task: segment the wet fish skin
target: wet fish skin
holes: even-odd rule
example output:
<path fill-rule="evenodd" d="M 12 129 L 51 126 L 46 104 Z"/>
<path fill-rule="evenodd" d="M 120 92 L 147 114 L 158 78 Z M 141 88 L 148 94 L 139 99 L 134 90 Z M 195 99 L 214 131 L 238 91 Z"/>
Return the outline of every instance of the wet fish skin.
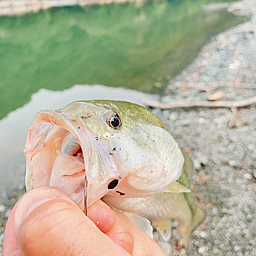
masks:
<path fill-rule="evenodd" d="M 85 175 L 86 171 L 88 187 L 87 191 L 88 201 L 88 206 L 109 192 L 114 196 L 118 197 L 122 193 L 126 197 L 141 197 L 163 191 L 179 178 L 184 160 L 178 145 L 160 120 L 150 112 L 141 106 L 129 102 L 119 101 L 97 100 L 93 101 L 82 101 L 74 102 L 61 109 L 55 111 L 49 110 L 39 112 L 36 116 L 29 131 L 25 148 L 25 153 L 27 162 L 26 179 L 27 190 L 40 186 L 50 185 L 59 188 L 65 192 L 83 209 L 83 194 Z M 83 154 L 83 159 L 79 155 L 75 156 L 62 150 L 68 143 L 72 136 L 75 136 Z M 108 117 L 117 114 L 121 120 L 121 125 L 113 128 L 109 124 Z M 118 185 L 114 188 L 109 184 L 116 179 Z M 76 146 L 72 147 L 73 152 Z"/>
<path fill-rule="evenodd" d="M 136 214 L 142 216 L 151 221 L 152 223 L 160 233 L 164 240 L 169 241 L 171 234 L 171 219 L 175 219 L 179 222 L 182 235 L 185 246 L 187 246 L 191 233 L 196 227 L 202 223 L 205 218 L 205 214 L 196 203 L 192 191 L 184 193 L 163 192 L 140 198 L 132 198 L 112 197 L 108 194 L 103 197 L 103 201 L 116 208 L 125 212 L 141 229 L 145 229 L 144 225 L 148 225 L 140 220 L 138 222 Z M 182 185 L 190 189 L 189 175 L 190 177 L 192 175 L 191 160 L 187 154 L 183 150 L 185 161 L 181 175 L 177 182 Z"/>

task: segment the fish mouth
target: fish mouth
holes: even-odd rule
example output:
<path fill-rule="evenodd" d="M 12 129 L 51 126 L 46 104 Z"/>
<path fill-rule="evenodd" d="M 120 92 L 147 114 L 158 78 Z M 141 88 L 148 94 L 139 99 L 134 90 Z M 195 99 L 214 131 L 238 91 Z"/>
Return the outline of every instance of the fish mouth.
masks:
<path fill-rule="evenodd" d="M 75 136 L 72 135 L 74 134 L 69 133 L 63 140 L 63 142 L 61 146 L 61 152 L 62 152 L 68 155 L 77 159 L 82 162 L 84 162 L 84 157 L 83 152 L 81 146 L 77 140 Z"/>
<path fill-rule="evenodd" d="M 68 194 L 81 209 L 84 210 L 84 202 L 85 174 L 87 179 L 88 185 L 93 193 L 87 193 L 88 206 L 102 197 L 109 191 L 104 188 L 104 168 L 102 159 L 95 145 L 95 136 L 92 136 L 86 127 L 57 111 L 48 110 L 39 112 L 36 116 L 29 130 L 24 152 L 26 157 L 26 176 L 25 180 L 27 191 L 40 186 L 52 186 L 57 188 Z"/>

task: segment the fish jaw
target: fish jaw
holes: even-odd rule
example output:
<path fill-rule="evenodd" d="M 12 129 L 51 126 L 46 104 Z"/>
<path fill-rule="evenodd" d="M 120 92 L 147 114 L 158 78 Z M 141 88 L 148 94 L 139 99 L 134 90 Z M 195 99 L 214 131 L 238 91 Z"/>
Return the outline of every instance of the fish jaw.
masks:
<path fill-rule="evenodd" d="M 79 119 L 73 119 L 59 111 L 48 110 L 39 112 L 35 118 L 28 133 L 27 139 L 24 152 L 26 157 L 26 177 L 25 179 L 27 191 L 40 186 L 53 186 L 58 188 L 69 195 L 83 211 L 84 205 L 84 198 L 85 174 L 86 172 L 88 182 L 87 205 L 89 206 L 108 192 L 108 185 L 109 179 L 119 176 L 113 167 L 110 171 L 105 169 L 102 158 L 95 145 L 94 138 Z M 61 151 L 65 140 L 74 135 L 80 146 L 83 154 L 83 159 L 66 154 Z M 116 166 L 112 162 L 111 166 Z"/>

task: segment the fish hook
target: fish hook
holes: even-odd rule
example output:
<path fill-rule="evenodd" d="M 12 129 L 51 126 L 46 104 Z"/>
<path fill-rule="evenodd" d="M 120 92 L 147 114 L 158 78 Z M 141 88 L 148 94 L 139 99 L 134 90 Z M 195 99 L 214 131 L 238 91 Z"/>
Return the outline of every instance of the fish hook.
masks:
<path fill-rule="evenodd" d="M 84 212 L 87 217 L 87 187 L 88 183 L 87 185 L 87 178 L 85 174 L 85 180 L 84 195 Z"/>

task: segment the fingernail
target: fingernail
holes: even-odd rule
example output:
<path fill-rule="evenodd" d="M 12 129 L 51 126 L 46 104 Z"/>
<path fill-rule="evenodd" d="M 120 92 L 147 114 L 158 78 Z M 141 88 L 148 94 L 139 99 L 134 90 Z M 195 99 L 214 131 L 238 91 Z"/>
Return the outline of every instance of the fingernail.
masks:
<path fill-rule="evenodd" d="M 15 231 L 18 230 L 21 224 L 34 209 L 40 205 L 50 200 L 56 199 L 60 197 L 60 195 L 57 190 L 46 187 L 48 188 L 43 188 L 33 189 L 23 196 L 17 206 L 14 219 L 14 225 Z"/>

